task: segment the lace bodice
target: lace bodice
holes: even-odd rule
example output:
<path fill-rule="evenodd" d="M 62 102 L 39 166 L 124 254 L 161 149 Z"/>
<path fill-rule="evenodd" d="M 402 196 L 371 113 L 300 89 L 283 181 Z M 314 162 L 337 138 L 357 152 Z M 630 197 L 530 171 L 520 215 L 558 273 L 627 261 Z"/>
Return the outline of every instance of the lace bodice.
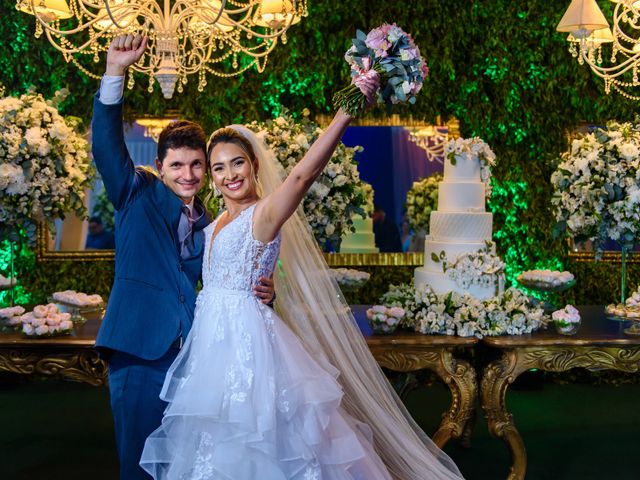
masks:
<path fill-rule="evenodd" d="M 211 244 L 211 238 L 218 222 L 220 216 L 205 229 L 205 247 L 203 263 L 203 288 L 211 287 L 245 291 L 251 291 L 260 276 L 268 277 L 272 275 L 279 254 L 280 244 L 280 233 L 270 242 L 266 244 L 254 238 L 252 228 L 253 213 L 255 209 L 255 204 L 242 211 L 238 216 L 219 231 Z"/>

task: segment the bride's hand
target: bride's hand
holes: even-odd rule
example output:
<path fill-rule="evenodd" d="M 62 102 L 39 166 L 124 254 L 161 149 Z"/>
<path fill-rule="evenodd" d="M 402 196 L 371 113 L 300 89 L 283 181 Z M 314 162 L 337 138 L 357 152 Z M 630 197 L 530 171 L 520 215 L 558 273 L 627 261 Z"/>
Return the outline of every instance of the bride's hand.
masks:
<path fill-rule="evenodd" d="M 374 70 L 372 69 L 362 73 L 353 79 L 353 84 L 364 94 L 366 101 L 366 107 L 368 108 L 375 104 L 377 99 L 377 93 L 380 87 L 380 79 L 379 74 Z"/>
<path fill-rule="evenodd" d="M 255 295 L 259 298 L 262 303 L 266 304 L 270 304 L 273 300 L 275 296 L 274 282 L 272 278 L 260 277 L 257 284 L 254 287 L 254 291 Z"/>

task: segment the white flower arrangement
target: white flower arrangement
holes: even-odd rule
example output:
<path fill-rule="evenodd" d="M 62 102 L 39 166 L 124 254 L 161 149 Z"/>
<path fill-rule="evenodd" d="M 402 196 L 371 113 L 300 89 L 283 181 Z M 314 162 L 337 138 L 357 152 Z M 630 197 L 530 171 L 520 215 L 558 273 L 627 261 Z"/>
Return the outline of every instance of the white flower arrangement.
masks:
<path fill-rule="evenodd" d="M 492 192 L 491 179 L 491 168 L 495 166 L 496 160 L 495 154 L 491 149 L 488 144 L 478 137 L 473 137 L 469 139 L 460 138 L 449 140 L 445 145 L 445 157 L 448 158 L 452 165 L 456 165 L 457 161 L 473 161 L 477 158 L 480 162 L 481 169 L 480 173 L 481 179 L 485 185 L 485 194 L 486 198 L 490 198 Z"/>
<path fill-rule="evenodd" d="M 35 306 L 33 311 L 26 313 L 19 317 L 22 328 L 22 332 L 25 336 L 34 337 L 46 337 L 70 334 L 73 330 L 73 324 L 70 313 L 63 313 L 53 304 Z"/>
<path fill-rule="evenodd" d="M 607 239 L 615 240 L 625 248 L 631 250 L 640 231 L 640 172 L 638 155 L 640 151 L 640 124 L 609 122 L 605 128 L 597 128 L 592 132 L 573 140 L 570 150 L 564 153 L 556 170 L 552 175 L 551 182 L 554 189 L 552 200 L 557 222 L 555 234 L 567 232 L 578 240 L 592 240 L 597 251 L 601 251 Z"/>
<path fill-rule="evenodd" d="M 438 199 L 438 185 L 443 179 L 443 175 L 438 173 L 414 182 L 407 194 L 405 203 L 406 215 L 410 228 L 414 231 L 424 230 L 427 234 L 429 231 L 430 213 L 437 209 Z"/>
<path fill-rule="evenodd" d="M 432 253 L 431 258 L 435 263 L 442 263 L 443 272 L 461 288 L 467 288 L 472 285 L 489 286 L 493 285 L 497 277 L 504 274 L 505 268 L 505 264 L 500 257 L 494 253 L 494 243 L 491 241 L 487 241 L 484 248 L 480 249 L 476 252 L 466 253 L 459 255 L 452 260 L 447 259 L 445 251 L 441 251 L 439 255 Z"/>
<path fill-rule="evenodd" d="M 309 190 L 303 201 L 303 209 L 319 244 L 323 249 L 328 243 L 335 247 L 339 244 L 341 238 L 349 231 L 354 232 L 352 217 L 357 214 L 364 217 L 367 213 L 364 208 L 369 194 L 360 178 L 354 158 L 356 152 L 362 151 L 362 147 L 347 147 L 340 141 L 328 165 Z M 263 122 L 252 122 L 246 126 L 259 134 L 275 155 L 287 174 L 303 158 L 310 146 L 323 131 L 319 126 L 308 118 L 309 112 L 306 108 L 301 118 L 297 119 L 285 111 L 277 118 Z"/>
<path fill-rule="evenodd" d="M 625 301 L 625 305 L 629 307 L 633 307 L 640 306 L 640 285 L 637 290 L 628 298 Z"/>
<path fill-rule="evenodd" d="M 428 285 L 422 285 L 417 288 L 404 284 L 399 286 L 392 286 L 389 291 L 382 296 L 381 303 L 388 307 L 402 307 L 405 312 L 402 323 L 403 327 L 411 328 L 423 334 L 437 334 L 456 335 L 465 337 L 474 336 L 481 339 L 485 336 L 514 335 L 529 333 L 546 325 L 550 319 L 544 313 L 543 308 L 535 307 L 523 292 L 515 288 L 509 288 L 495 297 L 481 300 L 468 294 L 462 295 L 455 292 L 436 294 Z"/>
<path fill-rule="evenodd" d="M 85 189 L 89 187 L 93 170 L 88 153 L 88 141 L 77 132 L 78 120 L 62 118 L 56 107 L 66 94 L 64 91 L 58 92 L 52 100 L 47 101 L 40 95 L 31 90 L 18 98 L 8 96 L 0 99 L 0 236 L 6 237 L 23 228 L 32 242 L 35 238 L 36 223 L 45 220 L 51 230 L 55 229 L 53 219 L 64 218 L 64 212 L 75 211 L 80 217 L 87 214 L 84 204 Z"/>
<path fill-rule="evenodd" d="M 398 307 L 386 307 L 382 305 L 376 305 L 366 311 L 366 315 L 374 333 L 382 333 L 386 334 L 391 333 L 398 327 L 405 314 L 404 308 Z"/>
<path fill-rule="evenodd" d="M 342 268 L 337 268 L 335 269 L 331 269 L 331 273 L 339 285 L 344 288 L 355 289 L 362 287 L 370 278 L 370 274 L 368 272 L 360 271 L 354 269 Z"/>

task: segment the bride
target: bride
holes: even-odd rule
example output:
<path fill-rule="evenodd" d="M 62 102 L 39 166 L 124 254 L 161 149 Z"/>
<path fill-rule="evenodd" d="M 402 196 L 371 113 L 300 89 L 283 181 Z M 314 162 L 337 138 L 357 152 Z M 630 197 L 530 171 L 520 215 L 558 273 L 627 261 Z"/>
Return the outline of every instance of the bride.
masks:
<path fill-rule="evenodd" d="M 214 131 L 208 143 L 208 167 L 215 192 L 222 196 L 226 209 L 205 231 L 206 241 L 203 270 L 203 288 L 198 297 L 193 326 L 184 347 L 167 373 L 161 396 L 168 403 L 161 426 L 147 438 L 140 464 L 154 479 L 205 480 L 372 480 L 385 479 L 414 480 L 462 478 L 454 463 L 432 443 L 412 420 L 374 360 L 318 248 L 299 204 L 328 161 L 352 117 L 339 110 L 333 121 L 283 181 L 281 168 L 258 135 L 239 125 Z M 250 291 L 257 278 L 275 272 L 278 296 L 275 312 L 258 301 Z M 371 100 L 373 92 L 364 84 L 363 91 Z"/>

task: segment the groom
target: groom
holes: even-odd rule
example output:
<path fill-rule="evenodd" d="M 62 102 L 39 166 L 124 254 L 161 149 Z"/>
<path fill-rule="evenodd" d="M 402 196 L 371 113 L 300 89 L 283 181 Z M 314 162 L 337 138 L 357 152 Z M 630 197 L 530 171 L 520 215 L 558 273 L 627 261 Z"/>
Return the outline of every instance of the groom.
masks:
<path fill-rule="evenodd" d="M 190 329 L 194 314 L 197 283 L 201 276 L 204 245 L 204 228 L 212 221 L 203 204 L 195 195 L 204 183 L 206 168 L 206 137 L 201 127 L 193 122 L 177 121 L 163 130 L 158 140 L 157 175 L 146 170 L 135 168 L 124 142 L 122 110 L 125 70 L 141 58 L 148 40 L 138 35 L 123 35 L 113 39 L 108 52 L 106 72 L 95 100 L 92 127 L 92 152 L 108 196 L 116 211 L 116 259 L 115 278 L 104 319 L 95 344 L 109 363 L 109 387 L 122 480 L 150 479 L 138 465 L 146 437 L 160 425 L 166 403 L 159 398 L 166 372 L 178 353 Z M 273 281 L 262 277 L 253 291 L 265 304 L 273 298 Z"/>

